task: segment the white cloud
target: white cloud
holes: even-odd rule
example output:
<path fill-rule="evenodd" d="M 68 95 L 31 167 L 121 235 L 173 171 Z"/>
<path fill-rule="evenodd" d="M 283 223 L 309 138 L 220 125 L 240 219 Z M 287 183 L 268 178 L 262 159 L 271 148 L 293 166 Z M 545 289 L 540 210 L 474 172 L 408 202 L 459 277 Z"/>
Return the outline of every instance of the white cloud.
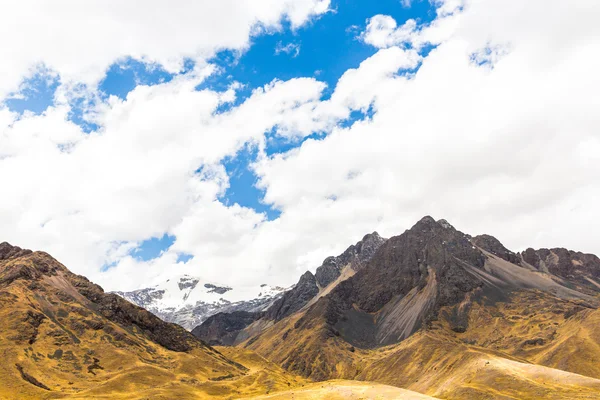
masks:
<path fill-rule="evenodd" d="M 376 15 L 368 20 L 367 28 L 365 32 L 361 34 L 362 40 L 366 43 L 379 48 L 385 48 L 402 44 L 411 41 L 414 36 L 417 25 L 416 21 L 412 19 L 407 20 L 402 26 L 398 27 L 395 19 L 390 16 L 384 15 Z"/>
<path fill-rule="evenodd" d="M 9 189 L 2 194 L 0 211 L 0 237 L 27 247 L 47 250 L 78 272 L 104 283 L 107 279 L 98 273 L 103 264 L 128 261 L 122 256 L 136 244 L 153 236 L 160 237 L 166 232 L 179 233 L 200 217 L 211 218 L 211 231 L 217 223 L 227 224 L 236 219 L 250 218 L 253 223 L 239 226 L 250 229 L 265 217 L 238 206 L 226 207 L 216 200 L 228 186 L 228 178 L 219 162 L 226 156 L 234 155 L 246 142 L 258 145 L 264 141 L 264 133 L 276 125 L 291 131 L 286 126 L 303 107 L 319 98 L 324 85 L 312 79 L 297 79 L 284 82 L 277 81 L 257 90 L 239 106 L 225 113 L 215 114 L 216 108 L 224 102 L 233 100 L 234 92 L 195 91 L 202 78 L 184 75 L 168 83 L 152 86 L 138 86 L 123 100 L 112 97 L 97 110 L 96 121 L 103 129 L 86 136 L 78 126 L 67 120 L 68 106 L 52 107 L 40 116 L 25 115 L 19 119 L 5 110 L 0 111 L 0 180 Z M 121 276 L 117 283 L 124 285 L 139 280 L 139 272 L 126 276 L 118 265 L 115 269 Z M 176 246 L 186 252 L 190 240 L 183 235 Z M 232 239 L 217 235 L 223 246 Z M 202 251 L 197 249 L 191 253 L 200 255 Z"/>
<path fill-rule="evenodd" d="M 200 62 L 221 49 L 243 50 L 249 46 L 251 36 L 264 31 L 279 30 L 282 18 L 288 19 L 294 29 L 303 25 L 313 16 L 322 14 L 328 10 L 330 0 L 254 0 L 250 1 L 224 0 L 215 1 L 157 0 L 145 1 L 141 7 L 139 3 L 110 0 L 91 0 L 83 2 L 75 0 L 58 0 L 50 3 L 43 0 L 24 0 L 2 3 L 0 20 L 0 99 L 18 88 L 22 80 L 41 65 L 57 73 L 65 84 L 71 82 L 93 84 L 102 78 L 109 65 L 126 57 L 160 65 L 170 72 L 179 72 L 186 57 Z"/>
<path fill-rule="evenodd" d="M 300 53 L 300 45 L 295 43 L 288 43 L 284 45 L 281 41 L 277 43 L 275 50 L 275 54 L 278 55 L 282 53 L 288 54 L 289 55 L 293 58 L 297 57 Z"/>
<path fill-rule="evenodd" d="M 254 282 L 293 283 L 301 271 L 318 266 L 325 256 L 337 253 L 375 228 L 385 235 L 399 234 L 426 213 L 447 220 L 469 233 L 492 233 L 515 251 L 527 246 L 562 246 L 600 253 L 597 242 L 600 192 L 599 79 L 600 5 L 595 1 L 581 0 L 576 8 L 557 1 L 508 2 L 499 0 L 438 2 L 438 18 L 428 25 L 405 28 L 384 15 L 371 20 L 362 39 L 382 49 L 342 76 L 329 99 L 321 99 L 325 85 L 310 77 L 272 82 L 226 113 L 214 113 L 218 106 L 235 100 L 237 86 L 223 92 L 193 90 L 212 67 L 153 87 L 138 86 L 124 101 L 113 97 L 94 111 L 101 130 L 89 136 L 65 118 L 70 109 L 62 102 L 39 116 L 18 117 L 5 109 L 0 110 L 0 180 L 4 188 L 0 201 L 0 239 L 51 252 L 77 272 L 84 273 L 112 289 L 143 285 L 154 278 L 176 272 L 189 272 L 227 283 Z M 248 145 L 264 149 L 266 132 L 273 128 L 291 141 L 317 131 L 327 134 L 322 140 L 306 140 L 301 147 L 269 158 L 263 152 L 254 166 L 267 201 L 283 212 L 274 222 L 240 205 L 225 206 L 218 199 L 230 182 L 220 161 Z M 126 254 L 141 241 L 167 232 L 178 237 L 172 248 L 154 261 L 141 262 Z M 195 51 L 199 44 L 181 43 L 165 38 L 160 46 L 138 54 L 154 53 L 151 59 L 167 65 L 170 55 Z M 372 116 L 343 129 L 336 125 L 354 110 L 372 111 Z M 315 8 L 295 6 L 288 6 L 290 19 L 300 25 Z M 91 65 L 105 65 L 123 51 L 108 46 L 110 54 L 90 61 Z M 73 75 L 85 80 L 85 61 L 73 61 Z M 179 251 L 195 255 L 187 264 L 176 263 Z M 438 45 L 424 57 L 416 52 L 424 43 Z M 68 77 L 70 69 L 58 63 L 46 63 Z M 101 265 L 113 262 L 117 265 L 105 273 L 98 272 Z M 245 39 L 220 46 L 247 46 L 247 28 Z M 493 68 L 480 67 L 473 57 L 493 63 Z"/>
<path fill-rule="evenodd" d="M 257 167 L 267 200 L 285 211 L 280 224 L 297 212 L 304 217 L 294 225 L 299 232 L 316 232 L 322 242 L 340 249 L 366 231 L 377 229 L 386 235 L 397 234 L 425 214 L 447 219 L 469 233 L 493 233 L 516 251 L 528 246 L 560 246 L 600 253 L 596 238 L 600 233 L 593 223 L 600 215 L 596 200 L 600 192 L 600 169 L 594 149 L 598 146 L 600 128 L 599 103 L 600 78 L 594 72 L 600 65 L 600 29 L 593 21 L 600 16 L 600 4 L 584 0 L 578 10 L 559 2 L 537 1 L 515 4 L 492 0 L 467 2 L 462 12 L 457 12 L 457 3 L 440 4 L 439 18 L 428 26 L 404 29 L 384 15 L 371 19 L 363 39 L 383 49 L 372 58 L 372 66 L 393 72 L 397 65 L 382 55 L 409 42 L 439 44 L 423 60 L 418 73 L 407 77 L 367 72 L 369 61 L 364 61 L 364 76 L 374 77 L 368 91 L 352 90 L 344 105 L 375 99 L 373 118 L 344 129 L 337 128 L 322 141 L 310 140 L 289 154 L 262 160 Z M 484 54 L 495 68 L 478 67 L 471 57 Z M 313 261 L 328 254 L 324 249 Z M 348 76 L 348 82 L 361 82 Z"/>

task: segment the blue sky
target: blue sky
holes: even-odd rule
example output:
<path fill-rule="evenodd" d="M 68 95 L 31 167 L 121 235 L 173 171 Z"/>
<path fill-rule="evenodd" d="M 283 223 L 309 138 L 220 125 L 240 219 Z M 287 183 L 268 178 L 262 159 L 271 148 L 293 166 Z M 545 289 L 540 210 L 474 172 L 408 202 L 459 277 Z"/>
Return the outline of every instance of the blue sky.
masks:
<path fill-rule="evenodd" d="M 288 284 L 375 229 L 384 236 L 396 235 L 427 214 L 445 219 L 464 232 L 495 234 L 509 249 L 561 246 L 598 253 L 594 221 L 600 218 L 600 157 L 598 106 L 600 34 L 600 3 L 587 2 L 586 9 L 550 6 L 546 0 L 531 0 L 514 5 L 498 0 L 243 0 L 187 1 L 174 8 L 169 0 L 148 0 L 148 7 L 111 7 L 108 1 L 64 1 L 45 8 L 45 0 L 4 3 L 0 15 L 0 36 L 7 38 L 0 50 L 0 182 L 13 189 L 0 196 L 0 239 L 31 249 L 43 249 L 74 270 L 113 290 L 126 290 L 160 281 L 170 275 L 188 273 L 228 285 L 257 283 Z"/>
<path fill-rule="evenodd" d="M 226 90 L 231 83 L 238 82 L 245 86 L 238 93 L 236 103 L 227 106 L 232 107 L 240 103 L 250 95 L 253 89 L 266 85 L 275 79 L 284 81 L 297 77 L 313 77 L 327 84 L 325 99 L 331 93 L 342 74 L 349 69 L 358 67 L 361 62 L 375 53 L 377 49 L 358 40 L 358 36 L 365 28 L 367 19 L 377 14 L 391 15 L 399 25 L 410 18 L 425 24 L 435 18 L 435 8 L 427 1 L 417 1 L 407 8 L 398 0 L 340 0 L 332 2 L 331 11 L 312 22 L 295 30 L 285 20 L 280 31 L 267 32 L 251 39 L 251 45 L 248 50 L 241 53 L 228 50 L 220 52 L 210 62 L 220 67 L 220 72 L 208 78 L 198 89 Z M 280 211 L 263 202 L 263 192 L 255 186 L 257 178 L 249 166 L 256 158 L 256 149 L 247 146 L 235 156 L 222 160 L 231 182 L 228 190 L 220 200 L 227 205 L 238 204 L 265 214 L 267 220 L 274 220 L 280 215 Z M 111 66 L 99 86 L 102 99 L 112 95 L 124 99 L 137 85 L 152 85 L 170 81 L 174 76 L 158 65 L 149 65 L 127 57 Z M 19 98 L 7 99 L 5 103 L 11 111 L 39 114 L 53 104 L 55 91 L 59 85 L 59 78 L 50 75 L 38 74 L 25 81 Z M 165 235 L 143 241 L 131 254 L 140 260 L 147 261 L 157 257 L 174 243 L 176 237 Z M 266 151 L 268 155 L 285 152 L 299 146 L 305 140 L 319 138 L 321 133 L 316 132 L 300 141 L 292 142 L 273 135 L 268 139 Z M 82 118 L 82 109 L 87 99 L 74 99 L 70 119 L 89 132 L 99 128 Z M 349 121 L 341 123 L 348 126 L 353 120 L 365 118 L 361 112 L 353 112 Z M 183 73 L 190 71 L 194 63 L 188 62 Z M 286 51 L 277 50 L 287 46 L 291 49 Z M 183 254 L 180 259 L 185 260 L 190 257 Z"/>

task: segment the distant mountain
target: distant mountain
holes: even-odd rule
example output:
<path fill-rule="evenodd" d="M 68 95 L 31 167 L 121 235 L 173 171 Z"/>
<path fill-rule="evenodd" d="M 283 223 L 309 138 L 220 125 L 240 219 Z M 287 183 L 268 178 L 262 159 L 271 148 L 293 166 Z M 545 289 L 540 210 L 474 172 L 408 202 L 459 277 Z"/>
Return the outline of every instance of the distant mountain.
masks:
<path fill-rule="evenodd" d="M 188 275 L 182 275 L 167 280 L 161 284 L 151 287 L 128 292 L 113 292 L 125 299 L 151 312 L 165 321 L 176 323 L 189 330 L 200 324 L 210 316 L 219 312 L 249 311 L 254 312 L 264 311 L 276 300 L 282 296 L 286 289 L 279 287 L 272 287 L 265 284 L 248 287 L 239 287 L 233 288 L 228 286 L 205 281 L 201 278 Z"/>
<path fill-rule="evenodd" d="M 511 251 L 491 235 L 472 236 L 459 231 L 446 221 L 426 216 L 404 233 L 386 240 L 378 238 L 360 263 L 350 262 L 342 256 L 326 260 L 316 274 L 305 273 L 295 287 L 262 313 L 216 314 L 191 332 L 210 343 L 238 346 L 253 350 L 290 371 L 314 380 L 351 379 L 374 381 L 401 387 L 440 398 L 455 399 L 513 398 L 586 399 L 600 396 L 600 313 L 600 259 L 594 255 L 562 249 L 528 249 L 521 253 Z M 359 251 L 350 260 L 360 258 Z M 369 243 L 374 237 L 364 237 Z"/>
<path fill-rule="evenodd" d="M 199 326 L 192 330 L 193 334 L 214 345 L 230 345 L 239 343 L 256 334 L 266 327 L 304 308 L 321 296 L 327 294 L 330 289 L 362 269 L 369 261 L 376 251 L 385 241 L 376 231 L 364 236 L 362 240 L 350 246 L 341 255 L 327 257 L 317 269 L 315 274 L 308 271 L 302 275 L 299 281 L 292 289 L 287 291 L 271 305 L 263 311 L 231 313 L 227 311 L 216 313 Z"/>

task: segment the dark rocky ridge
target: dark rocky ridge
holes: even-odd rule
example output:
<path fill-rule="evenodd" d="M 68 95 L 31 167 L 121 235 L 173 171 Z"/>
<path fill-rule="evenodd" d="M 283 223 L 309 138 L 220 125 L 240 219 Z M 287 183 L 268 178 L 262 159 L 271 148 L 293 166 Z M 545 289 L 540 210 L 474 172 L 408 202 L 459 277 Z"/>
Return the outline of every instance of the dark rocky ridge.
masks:
<path fill-rule="evenodd" d="M 542 249 L 536 250 L 529 248 L 521 253 L 524 261 L 530 264 L 539 270 L 546 270 L 556 275 L 566 278 L 575 278 L 583 274 L 590 275 L 594 277 L 600 277 L 600 259 L 595 255 L 572 251 L 564 248 Z"/>
<path fill-rule="evenodd" d="M 219 313 L 211 317 L 200 325 L 192 330 L 195 335 L 203 340 L 222 345 L 234 343 L 238 333 L 260 318 L 267 320 L 277 322 L 305 307 L 320 291 L 319 287 L 323 288 L 336 280 L 341 274 L 344 267 L 349 266 L 356 271 L 364 267 L 378 249 L 386 241 L 376 232 L 364 236 L 362 240 L 349 247 L 339 256 L 326 258 L 317 269 L 315 274 L 308 271 L 302 275 L 297 284 L 290 290 L 284 293 L 282 297 L 275 301 L 265 312 L 245 313 Z"/>
<path fill-rule="evenodd" d="M 14 258 L 30 254 L 33 252 L 30 250 L 22 249 L 16 246 L 13 246 L 6 242 L 2 242 L 0 245 L 0 260 L 7 260 L 11 258 Z"/>
<path fill-rule="evenodd" d="M 322 289 L 334 281 L 340 276 L 342 269 L 348 265 L 356 271 L 360 270 L 372 257 L 376 250 L 386 241 L 376 232 L 364 236 L 362 240 L 346 249 L 342 254 L 336 257 L 329 257 L 324 260 L 321 266 L 317 268 L 315 275 L 317 282 Z"/>
<path fill-rule="evenodd" d="M 265 316 L 268 319 L 278 321 L 299 310 L 318 294 L 319 290 L 315 276 L 309 270 L 306 273 L 302 275 L 295 287 L 287 292 L 279 299 L 266 311 Z"/>
<path fill-rule="evenodd" d="M 250 312 L 244 311 L 236 311 L 231 313 L 219 313 L 210 317 L 203 323 L 192 330 L 192 334 L 204 340 L 210 345 L 222 345 L 229 346 L 234 344 L 237 336 L 238 332 L 242 330 L 257 320 L 263 317 L 263 313 Z"/>
<path fill-rule="evenodd" d="M 560 249 L 535 251 L 529 250 L 522 256 L 507 249 L 491 235 L 481 235 L 473 238 L 457 230 L 444 220 L 436 221 L 430 217 L 425 217 L 401 235 L 388 239 L 375 253 L 367 265 L 350 278 L 342 282 L 310 308 L 296 324 L 299 329 L 312 329 L 315 321 L 324 319 L 329 330 L 355 347 L 370 348 L 399 342 L 433 320 L 444 318 L 455 332 L 464 332 L 468 327 L 468 315 L 473 302 L 493 303 L 507 300 L 512 292 L 523 289 L 535 289 L 549 292 L 558 297 L 586 303 L 596 301 L 588 295 L 600 292 L 600 283 L 588 281 L 600 275 L 600 265 L 597 257 Z M 522 258 L 541 271 L 545 269 L 558 277 L 566 277 L 568 282 L 540 277 L 521 263 Z M 577 281 L 587 284 L 588 290 L 581 290 L 572 284 Z"/>
<path fill-rule="evenodd" d="M 375 253 L 366 266 L 349 279 L 342 282 L 310 309 L 299 322 L 299 326 L 314 318 L 324 317 L 329 325 L 347 341 L 355 346 L 368 348 L 399 341 L 398 336 L 406 337 L 419 328 L 430 319 L 435 317 L 440 307 L 460 303 L 468 293 L 483 286 L 483 282 L 463 268 L 464 262 L 475 268 L 482 268 L 486 257 L 470 242 L 470 237 L 456 230 L 448 223 L 440 224 L 429 216 L 422 219 L 409 230 L 400 235 L 388 239 Z M 402 311 L 406 313 L 415 313 L 414 318 L 404 324 L 394 322 L 392 316 L 386 323 L 373 319 L 373 313 L 384 311 L 393 315 L 395 307 L 404 307 L 400 300 L 410 295 L 414 297 L 416 306 Z M 462 329 L 464 319 L 457 315 L 456 320 L 457 329 Z M 421 299 L 418 293 L 426 293 Z"/>
<path fill-rule="evenodd" d="M 215 292 L 219 294 L 223 294 L 233 289 L 229 288 L 230 287 L 222 287 L 207 283 L 207 284 L 204 285 L 204 287 L 210 289 L 210 292 Z"/>
<path fill-rule="evenodd" d="M 486 234 L 485 234 L 474 237 L 472 240 L 473 244 L 505 260 L 514 264 L 520 264 L 521 259 L 520 259 L 519 255 L 511 251 L 504 247 L 500 241 L 494 237 Z"/>
<path fill-rule="evenodd" d="M 362 240 L 349 247 L 340 255 L 336 257 L 327 257 L 317 269 L 314 276 L 309 270 L 302 276 L 296 286 L 270 307 L 266 314 L 266 318 L 273 320 L 278 321 L 290 315 L 303 307 L 314 297 L 318 294 L 319 288 L 324 288 L 333 282 L 340 276 L 343 269 L 348 266 L 357 271 L 361 270 L 373 256 L 377 249 L 386 241 L 376 232 L 364 236 Z"/>
<path fill-rule="evenodd" d="M 575 283 L 582 288 L 596 293 L 600 287 L 600 259 L 596 255 L 573 251 L 564 248 L 542 249 L 536 250 L 529 248 L 519 254 L 523 261 L 542 272 L 547 272 Z"/>

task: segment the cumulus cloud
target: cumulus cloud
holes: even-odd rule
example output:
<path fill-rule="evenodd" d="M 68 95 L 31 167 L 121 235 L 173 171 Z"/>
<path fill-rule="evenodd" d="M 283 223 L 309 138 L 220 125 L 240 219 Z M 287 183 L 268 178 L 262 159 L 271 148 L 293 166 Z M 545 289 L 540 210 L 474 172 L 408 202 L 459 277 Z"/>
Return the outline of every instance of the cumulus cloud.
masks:
<path fill-rule="evenodd" d="M 593 221 L 600 216 L 595 200 L 600 193 L 600 167 L 590 158 L 598 147 L 600 120 L 596 110 L 600 104 L 595 93 L 600 86 L 599 77 L 592 72 L 599 66 L 600 32 L 593 20 L 600 15 L 600 7 L 589 0 L 581 3 L 585 14 L 558 2 L 529 2 L 513 7 L 504 2 L 489 0 L 463 4 L 458 13 L 456 4 L 440 4 L 439 19 L 426 26 L 407 29 L 397 27 L 390 17 L 372 18 L 363 37 L 383 49 L 372 58 L 377 68 L 394 70 L 392 59 L 384 60 L 383 54 L 409 41 L 436 43 L 436 47 L 423 59 L 417 73 L 408 75 L 381 74 L 368 86 L 373 92 L 353 91 L 346 104 L 372 98 L 375 112 L 372 118 L 357 122 L 349 128 L 335 128 L 324 140 L 310 140 L 291 153 L 262 160 L 257 167 L 266 200 L 285 210 L 284 216 L 300 213 L 305 217 L 296 226 L 313 228 L 326 243 L 342 247 L 365 232 L 376 229 L 387 235 L 400 233 L 422 215 L 428 214 L 449 219 L 458 227 L 472 233 L 491 232 L 516 251 L 528 246 L 563 246 L 599 253 Z M 372 36 L 374 25 L 385 35 Z M 340 239 L 329 236 L 329 232 L 336 232 Z"/>
<path fill-rule="evenodd" d="M 405 22 L 402 26 L 398 27 L 395 19 L 387 15 L 376 15 L 368 20 L 367 29 L 361 35 L 362 40 L 366 43 L 379 48 L 384 48 L 399 45 L 411 41 L 415 35 L 415 30 L 417 26 L 416 21 L 411 19 Z"/>
<path fill-rule="evenodd" d="M 581 0 L 577 9 L 561 2 L 536 0 L 512 5 L 502 0 L 458 1 L 437 1 L 437 18 L 429 24 L 393 20 L 390 16 L 373 16 L 361 38 L 380 50 L 341 77 L 329 97 L 323 98 L 325 84 L 311 77 L 271 82 L 234 107 L 238 89 L 197 91 L 195 87 L 214 71 L 209 65 L 160 85 L 136 87 L 125 100 L 110 98 L 92 111 L 99 130 L 88 135 L 68 120 L 69 104 L 60 101 L 41 115 L 18 115 L 0 108 L 0 180 L 4 188 L 0 201 L 0 238 L 51 252 L 77 272 L 84 273 L 111 289 L 136 287 L 175 272 L 195 273 L 225 283 L 293 283 L 300 272 L 317 267 L 325 256 L 337 253 L 369 231 L 377 230 L 387 236 L 400 233 L 425 214 L 445 219 L 469 233 L 493 233 L 514 251 L 527 246 L 560 246 L 600 253 L 597 242 L 600 192 L 600 117 L 598 110 L 600 27 L 596 24 L 600 11 L 597 1 Z M 105 67 L 123 54 L 143 57 L 175 70 L 183 54 L 203 54 L 222 47 L 243 48 L 255 29 L 274 29 L 284 14 L 297 26 L 326 8 L 328 2 L 279 2 L 273 15 L 267 1 L 260 17 L 250 8 L 226 6 L 236 23 L 210 21 L 218 33 L 222 25 L 235 30 L 211 44 L 173 40 L 174 36 L 156 37 L 159 42 L 132 50 L 136 37 L 86 58 L 61 62 L 41 51 L 39 59 L 62 76 L 77 80 L 98 79 Z M 281 211 L 280 218 L 270 221 L 253 210 L 219 201 L 230 183 L 221 161 L 247 146 L 258 148 L 259 157 L 252 167 L 265 194 L 264 201 Z M 154 260 L 143 262 L 131 256 L 131 251 L 143 240 L 167 233 L 177 237 L 172 247 Z M 265 133 L 271 131 L 292 141 L 319 131 L 324 135 L 286 153 L 266 156 Z M 18 77 L 9 79 L 13 88 L 32 63 L 31 58 L 18 57 Z M 343 126 L 354 110 L 364 113 L 364 118 Z M 176 261 L 181 252 L 195 256 L 186 263 Z M 425 43 L 433 44 L 431 52 L 421 52 Z M 117 32 L 121 19 L 110 17 Z M 93 48 L 104 42 L 87 38 Z M 100 267 L 109 264 L 115 265 L 103 273 Z M 169 29 L 158 27 L 163 36 Z"/>
<path fill-rule="evenodd" d="M 42 65 L 58 74 L 64 83 L 74 82 L 92 85 L 103 78 L 107 68 L 116 61 L 128 57 L 161 66 L 170 72 L 180 72 L 187 58 L 201 62 L 221 49 L 242 50 L 248 47 L 252 36 L 265 31 L 280 30 L 282 19 L 288 19 L 293 28 L 300 27 L 311 18 L 328 11 L 329 0 L 262 0 L 246 1 L 228 0 L 192 2 L 184 0 L 169 1 L 161 0 L 146 1 L 141 8 L 138 3 L 109 0 L 92 0 L 84 2 L 73 0 L 58 0 L 51 3 L 41 0 L 24 0 L 3 4 L 0 16 L 0 57 L 3 61 L 0 66 L 0 99 L 19 88 L 20 83 Z"/>
<path fill-rule="evenodd" d="M 0 181 L 11 189 L 2 196 L 0 235 L 27 246 L 46 249 L 75 267 L 77 271 L 95 277 L 101 265 L 117 263 L 128 249 L 144 239 L 192 229 L 194 222 L 203 219 L 195 228 L 206 233 L 203 223 L 232 225 L 227 235 L 212 235 L 223 244 L 235 240 L 236 219 L 252 221 L 249 225 L 242 222 L 240 226 L 250 230 L 263 220 L 265 216 L 237 206 L 227 208 L 216 200 L 228 188 L 228 178 L 220 161 L 227 156 L 232 156 L 248 142 L 258 146 L 264 141 L 264 133 L 276 126 L 287 132 L 287 125 L 303 107 L 319 98 L 325 85 L 312 79 L 302 78 L 283 82 L 277 81 L 257 90 L 243 103 L 227 112 L 216 113 L 217 107 L 233 98 L 232 89 L 222 92 L 195 89 L 201 80 L 186 75 L 164 84 L 137 87 L 123 100 L 112 98 L 97 111 L 96 121 L 103 129 L 88 136 L 76 125 L 67 120 L 68 107 L 51 107 L 41 115 L 16 119 L 16 115 L 2 111 Z M 197 255 L 189 243 L 194 243 L 203 249 L 210 248 L 210 243 L 189 239 L 182 235 L 175 248 Z"/>

